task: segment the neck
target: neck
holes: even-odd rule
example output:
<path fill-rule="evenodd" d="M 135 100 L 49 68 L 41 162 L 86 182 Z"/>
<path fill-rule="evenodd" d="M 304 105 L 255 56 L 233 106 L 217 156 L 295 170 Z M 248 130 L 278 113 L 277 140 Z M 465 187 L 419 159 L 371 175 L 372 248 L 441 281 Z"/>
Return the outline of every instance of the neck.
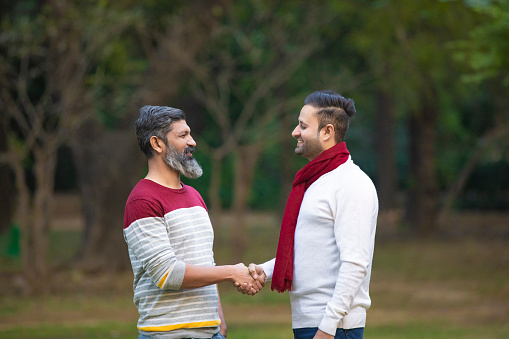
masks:
<path fill-rule="evenodd" d="M 310 161 L 314 160 L 316 158 L 322 154 L 325 151 L 333 147 L 338 144 L 335 142 L 326 142 L 322 143 L 322 152 L 319 154 L 311 158 L 306 158 Z"/>
<path fill-rule="evenodd" d="M 180 178 L 180 174 L 174 170 L 170 167 L 163 161 L 161 159 L 153 158 L 148 161 L 148 172 L 145 179 L 151 180 L 163 186 L 174 189 L 178 189 L 182 188 Z"/>
<path fill-rule="evenodd" d="M 333 147 L 339 143 L 336 143 L 336 142 L 332 140 L 328 142 L 325 142 L 322 144 L 323 148 L 324 151 Z"/>

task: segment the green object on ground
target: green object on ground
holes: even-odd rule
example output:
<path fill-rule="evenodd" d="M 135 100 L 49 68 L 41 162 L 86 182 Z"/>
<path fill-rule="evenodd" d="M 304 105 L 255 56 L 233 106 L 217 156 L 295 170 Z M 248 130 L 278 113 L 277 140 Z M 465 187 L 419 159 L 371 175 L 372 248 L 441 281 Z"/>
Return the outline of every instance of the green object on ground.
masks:
<path fill-rule="evenodd" d="M 15 258 L 19 257 L 21 251 L 20 250 L 20 239 L 21 233 L 19 225 L 15 223 L 11 225 L 9 232 L 7 251 L 7 256 Z"/>

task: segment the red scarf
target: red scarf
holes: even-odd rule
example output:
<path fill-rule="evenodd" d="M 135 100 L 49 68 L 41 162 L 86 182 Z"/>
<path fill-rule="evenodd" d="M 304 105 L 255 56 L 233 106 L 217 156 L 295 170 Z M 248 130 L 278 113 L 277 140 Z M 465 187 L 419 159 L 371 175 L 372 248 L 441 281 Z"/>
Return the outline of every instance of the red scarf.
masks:
<path fill-rule="evenodd" d="M 294 237 L 298 215 L 304 194 L 308 187 L 324 174 L 334 170 L 348 160 L 349 152 L 346 147 L 346 143 L 342 142 L 324 151 L 300 170 L 296 174 L 292 190 L 290 194 L 286 205 L 281 227 L 271 287 L 272 290 L 276 290 L 281 293 L 292 288 L 293 270 Z"/>

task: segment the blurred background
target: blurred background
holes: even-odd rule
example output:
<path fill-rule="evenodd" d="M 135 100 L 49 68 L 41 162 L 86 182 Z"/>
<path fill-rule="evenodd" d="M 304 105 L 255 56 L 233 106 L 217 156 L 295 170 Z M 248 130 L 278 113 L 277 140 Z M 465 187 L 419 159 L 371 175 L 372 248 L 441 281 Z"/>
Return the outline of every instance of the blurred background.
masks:
<path fill-rule="evenodd" d="M 146 171 L 146 160 L 138 148 L 133 125 L 141 105 L 166 105 L 183 109 L 198 145 L 195 156 L 204 168 L 203 178 L 184 181 L 198 189 L 208 205 L 216 234 L 215 253 L 217 264 L 260 262 L 274 258 L 282 213 L 295 173 L 307 162 L 294 154 L 295 141 L 290 137 L 305 97 L 314 90 L 331 89 L 355 100 L 357 111 L 345 139 L 354 161 L 373 179 L 379 193 L 380 209 L 371 288 L 373 304 L 369 311 L 365 338 L 509 338 L 509 0 L 374 0 L 312 1 L 218 0 L 200 1 L 126 0 L 122 1 L 0 0 L 0 338 L 136 338 L 137 311 L 132 301 L 132 273 L 122 232 L 124 207 L 129 192 Z M 219 286 L 230 338 L 292 338 L 288 296 L 265 289 L 253 298 L 240 295 L 228 284 Z"/>

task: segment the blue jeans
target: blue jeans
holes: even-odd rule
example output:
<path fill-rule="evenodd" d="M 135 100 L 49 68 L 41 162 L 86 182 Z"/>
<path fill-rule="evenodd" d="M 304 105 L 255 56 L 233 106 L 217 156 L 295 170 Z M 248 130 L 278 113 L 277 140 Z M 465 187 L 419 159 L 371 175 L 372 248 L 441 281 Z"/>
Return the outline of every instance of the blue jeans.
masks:
<path fill-rule="evenodd" d="M 212 338 L 210 339 L 227 339 L 219 332 L 215 334 L 214 334 Z M 150 339 L 150 337 L 140 334 L 138 338 L 139 339 Z"/>
<path fill-rule="evenodd" d="M 338 328 L 335 335 L 334 339 L 363 339 L 363 334 L 364 328 L 346 329 Z M 298 328 L 293 330 L 295 339 L 313 339 L 319 328 Z"/>

